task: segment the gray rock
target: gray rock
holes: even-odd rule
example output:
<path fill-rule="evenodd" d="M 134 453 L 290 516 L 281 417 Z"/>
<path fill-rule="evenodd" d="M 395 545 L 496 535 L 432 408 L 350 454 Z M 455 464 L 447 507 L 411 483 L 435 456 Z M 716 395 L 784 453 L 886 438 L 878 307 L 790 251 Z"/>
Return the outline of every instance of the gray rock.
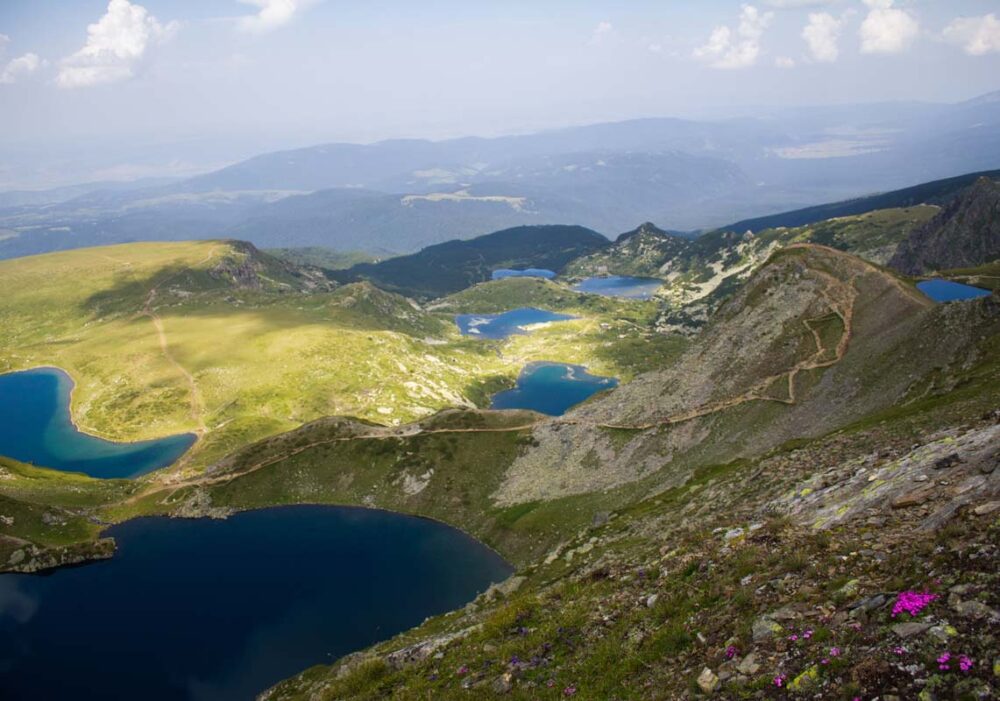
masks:
<path fill-rule="evenodd" d="M 930 628 L 930 624 L 914 622 L 898 623 L 892 626 L 892 631 L 901 638 L 905 639 L 922 634 Z"/>
<path fill-rule="evenodd" d="M 755 643 L 770 638 L 783 632 L 783 627 L 771 618 L 767 616 L 762 616 L 755 621 L 752 626 L 752 636 Z"/>
<path fill-rule="evenodd" d="M 755 676 L 762 666 L 757 661 L 755 653 L 750 653 L 742 659 L 737 667 L 737 671 L 744 675 L 751 676 Z"/>
<path fill-rule="evenodd" d="M 986 605 L 974 600 L 960 601 L 953 606 L 958 613 L 966 617 L 977 619 L 989 618 L 992 619 L 1000 619 L 1000 613 Z"/>
<path fill-rule="evenodd" d="M 646 598 L 645 604 L 648 609 L 654 607 L 659 597 L 659 594 L 653 594 Z"/>
<path fill-rule="evenodd" d="M 975 507 L 973 511 L 976 515 L 981 516 L 990 515 L 1000 509 L 1000 501 L 992 501 Z"/>
<path fill-rule="evenodd" d="M 495 693 L 502 694 L 507 694 L 513 689 L 513 677 L 511 673 L 506 673 L 495 679 L 492 685 L 492 688 Z"/>
<path fill-rule="evenodd" d="M 697 679 L 697 683 L 703 692 L 707 694 L 713 693 L 721 685 L 718 676 L 710 670 L 712 669 L 705 667 Z"/>

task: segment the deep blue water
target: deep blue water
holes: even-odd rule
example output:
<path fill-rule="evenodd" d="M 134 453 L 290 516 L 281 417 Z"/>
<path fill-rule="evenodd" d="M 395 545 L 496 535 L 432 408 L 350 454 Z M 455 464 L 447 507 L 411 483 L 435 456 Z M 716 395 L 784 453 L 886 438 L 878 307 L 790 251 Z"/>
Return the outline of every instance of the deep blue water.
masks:
<path fill-rule="evenodd" d="M 589 277 L 575 285 L 573 289 L 580 292 L 616 297 L 635 299 L 650 299 L 664 282 L 658 279 L 621 276 Z"/>
<path fill-rule="evenodd" d="M 455 320 L 462 334 L 477 336 L 483 338 L 496 339 L 505 338 L 514 334 L 521 334 L 526 333 L 522 326 L 546 322 L 571 320 L 576 317 L 535 308 L 521 308 L 498 314 L 464 314 L 456 315 Z"/>
<path fill-rule="evenodd" d="M 499 269 L 492 271 L 491 279 L 495 280 L 513 277 L 539 277 L 549 279 L 556 277 L 556 273 L 553 270 L 533 268 L 521 269 L 523 270 L 507 269 Z"/>
<path fill-rule="evenodd" d="M 95 477 L 106 478 L 133 477 L 172 464 L 195 442 L 195 434 L 182 434 L 154 440 L 130 443 L 117 443 L 80 432 L 72 423 L 69 406 L 73 382 L 66 372 L 53 368 L 41 368 L 32 370 L 0 375 L 0 455 L 41 466 L 68 471 L 82 472 Z"/>
<path fill-rule="evenodd" d="M 548 362 L 535 362 L 527 365 L 522 371 L 518 379 L 516 388 L 498 393 L 493 396 L 491 408 L 498 409 L 529 409 L 542 413 L 556 416 L 564 414 L 569 408 L 587 399 L 594 394 L 618 386 L 618 381 L 614 378 L 590 375 L 583 366 Z"/>
<path fill-rule="evenodd" d="M 108 529 L 120 547 L 113 559 L 38 575 L 0 575 L 0 697 L 6 701 L 72 699 L 76 701 L 179 700 L 246 701 L 265 688 L 312 665 L 330 661 L 418 624 L 427 616 L 459 608 L 492 583 L 506 578 L 512 570 L 499 556 L 464 533 L 435 522 L 384 512 L 351 508 L 296 506 L 241 513 L 225 521 L 142 518 Z"/>
<path fill-rule="evenodd" d="M 916 283 L 919 290 L 936 302 L 946 302 L 971 299 L 990 296 L 990 291 L 950 281 L 936 279 Z"/>

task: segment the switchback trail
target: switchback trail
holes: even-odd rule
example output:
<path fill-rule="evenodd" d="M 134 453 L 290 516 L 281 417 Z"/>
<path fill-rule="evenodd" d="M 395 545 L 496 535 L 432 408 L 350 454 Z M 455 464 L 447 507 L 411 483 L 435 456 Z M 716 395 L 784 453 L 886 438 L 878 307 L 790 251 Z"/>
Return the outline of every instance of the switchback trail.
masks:
<path fill-rule="evenodd" d="M 796 403 L 795 379 L 801 371 L 831 367 L 840 362 L 848 350 L 853 333 L 854 308 L 858 295 L 856 281 L 861 273 L 857 273 L 846 283 L 825 272 L 814 270 L 825 282 L 825 287 L 820 293 L 829 306 L 822 314 L 802 321 L 812 336 L 816 347 L 813 353 L 787 370 L 763 379 L 742 394 L 642 423 L 613 423 L 567 417 L 541 418 L 515 426 L 425 429 L 406 427 L 398 429 L 386 427 L 364 433 L 328 438 L 298 446 L 294 449 L 234 471 L 213 475 L 200 475 L 168 484 L 158 485 L 154 492 L 169 489 L 173 491 L 186 487 L 205 486 L 222 483 L 272 465 L 309 450 L 327 445 L 360 440 L 386 440 L 431 435 L 473 433 L 511 433 L 547 426 L 571 425 L 620 430 L 645 431 L 686 422 L 754 401 L 768 401 L 791 405 Z M 833 315 L 838 316 L 842 325 L 841 335 L 834 347 L 827 346 L 814 324 Z M 778 397 L 768 394 L 767 389 L 780 382 L 787 383 L 787 397 Z"/>

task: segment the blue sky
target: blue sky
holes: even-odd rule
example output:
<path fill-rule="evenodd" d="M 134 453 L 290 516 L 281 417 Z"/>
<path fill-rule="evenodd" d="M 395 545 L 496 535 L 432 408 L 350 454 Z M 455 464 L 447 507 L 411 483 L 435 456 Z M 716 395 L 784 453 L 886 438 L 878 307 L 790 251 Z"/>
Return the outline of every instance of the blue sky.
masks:
<path fill-rule="evenodd" d="M 219 160 L 233 157 L 225 148 L 251 150 L 332 140 L 366 141 L 395 136 L 442 137 L 470 134 L 488 135 L 643 116 L 725 116 L 749 107 L 904 100 L 957 101 L 1000 88 L 1000 0 L 734 0 L 595 2 L 588 0 L 480 1 L 198 0 L 2 0 L 0 14 L 0 155 L 30 152 L 32 148 L 70 148 L 207 139 L 219 146 Z"/>

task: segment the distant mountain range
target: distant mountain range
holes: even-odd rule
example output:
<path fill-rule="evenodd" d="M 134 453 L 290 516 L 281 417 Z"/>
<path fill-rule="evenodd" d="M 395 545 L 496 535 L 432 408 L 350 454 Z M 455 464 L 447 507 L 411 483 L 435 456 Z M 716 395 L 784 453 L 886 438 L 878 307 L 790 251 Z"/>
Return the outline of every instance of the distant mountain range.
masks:
<path fill-rule="evenodd" d="M 753 229 L 755 219 L 824 201 L 843 200 L 1000 165 L 1000 100 L 988 96 L 951 106 L 911 103 L 774 110 L 751 117 L 718 121 L 644 119 L 497 138 L 466 138 L 443 141 L 395 140 L 368 145 L 335 144 L 264 154 L 208 174 L 180 180 L 114 185 L 93 184 L 42 192 L 0 193 L 0 258 L 84 246 L 141 240 L 174 240 L 239 237 L 265 247 L 319 246 L 339 250 L 408 253 L 436 243 L 522 225 L 577 224 L 608 235 L 632 228 L 639 221 L 654 221 L 671 230 L 709 230 L 736 220 Z M 806 212 L 790 226 L 835 216 L 827 211 Z"/>

